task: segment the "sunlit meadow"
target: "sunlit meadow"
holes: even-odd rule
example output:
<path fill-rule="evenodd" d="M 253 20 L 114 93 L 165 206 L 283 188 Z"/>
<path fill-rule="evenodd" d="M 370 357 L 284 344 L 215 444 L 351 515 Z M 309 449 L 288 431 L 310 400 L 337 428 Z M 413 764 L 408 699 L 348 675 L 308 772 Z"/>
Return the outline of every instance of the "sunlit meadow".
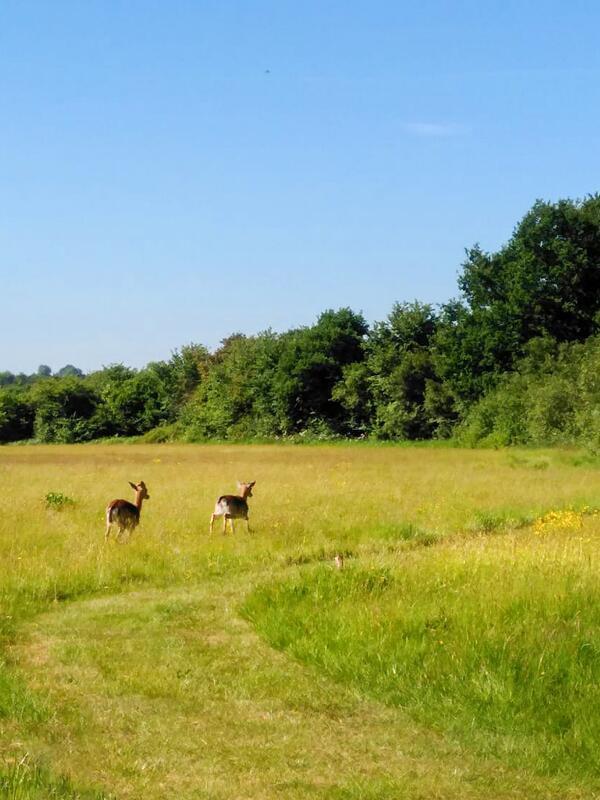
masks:
<path fill-rule="evenodd" d="M 574 451 L 461 450 L 447 447 L 331 446 L 194 446 L 123 444 L 0 448 L 0 556 L 3 566 L 0 594 L 0 796 L 14 798 L 383 798 L 600 798 L 599 762 L 600 640 L 600 470 Z M 257 480 L 250 506 L 251 534 L 239 523 L 235 535 L 207 531 L 215 497 L 235 490 L 236 480 Z M 129 482 L 144 479 L 149 491 L 138 528 L 125 543 L 104 539 L 104 506 L 115 497 L 134 500 Z"/>

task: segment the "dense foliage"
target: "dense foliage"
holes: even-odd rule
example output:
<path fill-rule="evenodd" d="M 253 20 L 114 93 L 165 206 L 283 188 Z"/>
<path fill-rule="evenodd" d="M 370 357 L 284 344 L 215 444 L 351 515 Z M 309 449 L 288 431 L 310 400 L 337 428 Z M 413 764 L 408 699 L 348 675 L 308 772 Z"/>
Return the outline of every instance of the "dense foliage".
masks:
<path fill-rule="evenodd" d="M 514 371 L 505 375 L 497 386 L 474 405 L 457 431 L 458 438 L 465 444 L 484 444 L 496 446 L 515 444 L 578 444 L 596 452 L 600 451 L 600 336 L 595 336 L 582 343 L 567 343 L 560 345 L 550 339 L 536 339 L 529 342 L 528 353 Z"/>
<path fill-rule="evenodd" d="M 486 253 L 477 245 L 468 250 L 458 282 L 460 296 L 437 309 L 423 302 L 395 303 L 386 319 L 369 327 L 362 315 L 347 308 L 324 311 L 313 325 L 279 333 L 269 331 L 253 336 L 233 333 L 212 353 L 200 345 L 186 345 L 167 361 L 151 363 L 139 371 L 117 364 L 87 375 L 71 364 L 54 373 L 44 364 L 31 376 L 0 371 L 0 443 L 33 438 L 43 442 L 78 442 L 104 437 L 146 435 L 156 441 L 172 438 L 192 440 L 291 437 L 371 437 L 390 440 L 447 437 L 457 429 L 462 440 L 474 443 L 537 443 L 575 441 L 600 445 L 600 390 L 596 388 L 600 346 L 600 206 L 600 194 L 581 201 L 536 202 L 515 229 L 508 243 L 495 253 Z"/>

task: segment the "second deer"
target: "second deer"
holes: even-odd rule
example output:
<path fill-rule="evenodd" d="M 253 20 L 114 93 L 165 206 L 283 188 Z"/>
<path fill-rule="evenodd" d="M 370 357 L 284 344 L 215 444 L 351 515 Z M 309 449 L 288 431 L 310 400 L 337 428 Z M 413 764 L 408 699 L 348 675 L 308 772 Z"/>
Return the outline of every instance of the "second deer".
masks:
<path fill-rule="evenodd" d="M 243 519 L 246 521 L 247 531 L 250 532 L 248 517 L 249 512 L 247 498 L 252 496 L 252 489 L 255 485 L 255 481 L 248 483 L 244 483 L 238 482 L 238 487 L 239 495 L 224 495 L 219 497 L 216 503 L 215 508 L 210 520 L 210 531 L 212 534 L 214 519 L 223 516 L 223 534 L 226 534 L 227 528 L 227 521 L 230 521 L 232 534 L 234 531 L 234 519 Z"/>
<path fill-rule="evenodd" d="M 135 504 L 122 499 L 113 500 L 106 508 L 106 526 L 105 540 L 109 537 L 112 524 L 116 524 L 118 528 L 118 534 L 117 538 L 120 542 L 124 530 L 133 530 L 139 523 L 142 505 L 144 499 L 150 499 L 145 482 L 141 481 L 137 484 L 129 483 L 136 493 Z"/>

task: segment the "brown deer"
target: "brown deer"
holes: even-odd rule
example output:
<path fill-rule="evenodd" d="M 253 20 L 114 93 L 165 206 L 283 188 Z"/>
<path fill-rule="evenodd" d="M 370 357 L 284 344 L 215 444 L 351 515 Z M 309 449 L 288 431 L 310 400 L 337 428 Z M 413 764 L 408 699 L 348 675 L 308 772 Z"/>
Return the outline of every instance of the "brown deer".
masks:
<path fill-rule="evenodd" d="M 219 497 L 216 503 L 215 508 L 210 520 L 210 531 L 212 534 L 213 528 L 213 524 L 216 517 L 223 516 L 223 534 L 226 534 L 227 528 L 227 521 L 230 521 L 232 534 L 234 531 L 234 519 L 245 519 L 247 527 L 247 532 L 250 532 L 248 517 L 248 507 L 247 498 L 252 496 L 252 489 L 255 485 L 255 481 L 248 483 L 244 483 L 238 482 L 238 487 L 239 495 L 224 495 Z"/>
<path fill-rule="evenodd" d="M 116 524 L 118 528 L 118 533 L 117 538 L 120 542 L 124 530 L 133 530 L 139 523 L 142 505 L 144 499 L 149 499 L 147 488 L 144 482 L 140 480 L 139 484 L 130 483 L 130 485 L 136 493 L 135 505 L 123 499 L 116 499 L 109 503 L 106 509 L 106 526 L 105 540 L 108 540 L 112 524 Z"/>

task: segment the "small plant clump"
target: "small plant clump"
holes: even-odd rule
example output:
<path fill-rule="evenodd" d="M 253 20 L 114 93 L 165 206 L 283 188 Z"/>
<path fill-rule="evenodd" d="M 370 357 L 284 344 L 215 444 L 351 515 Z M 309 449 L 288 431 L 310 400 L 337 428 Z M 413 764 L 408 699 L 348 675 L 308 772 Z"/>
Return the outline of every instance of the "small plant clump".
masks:
<path fill-rule="evenodd" d="M 64 494 L 59 492 L 48 492 L 45 497 L 45 504 L 47 509 L 57 510 L 61 510 L 67 507 L 71 507 L 75 505 L 75 501 L 71 498 Z"/>

